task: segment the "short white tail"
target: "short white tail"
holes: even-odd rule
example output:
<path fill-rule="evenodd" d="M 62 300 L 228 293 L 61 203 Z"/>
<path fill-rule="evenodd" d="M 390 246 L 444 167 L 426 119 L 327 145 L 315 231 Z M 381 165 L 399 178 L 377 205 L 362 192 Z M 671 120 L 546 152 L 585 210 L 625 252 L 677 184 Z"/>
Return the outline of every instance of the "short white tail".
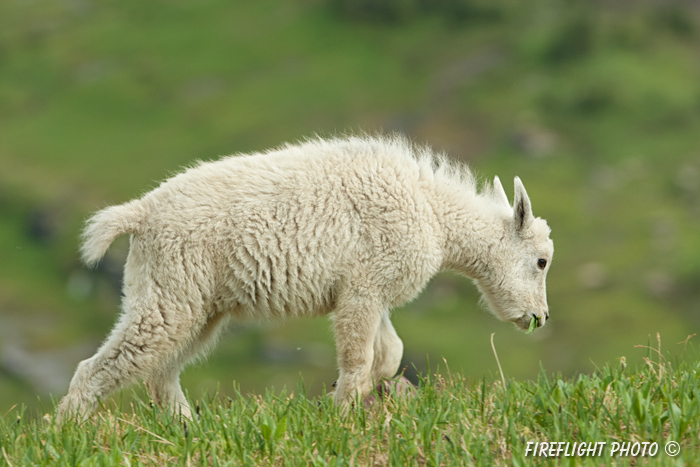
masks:
<path fill-rule="evenodd" d="M 126 233 L 137 233 L 146 214 L 143 204 L 139 199 L 125 204 L 109 207 L 98 212 L 88 220 L 86 227 L 83 233 L 83 243 L 81 249 L 82 258 L 85 264 L 91 267 L 95 266 L 105 254 L 112 242 L 119 236 Z"/>

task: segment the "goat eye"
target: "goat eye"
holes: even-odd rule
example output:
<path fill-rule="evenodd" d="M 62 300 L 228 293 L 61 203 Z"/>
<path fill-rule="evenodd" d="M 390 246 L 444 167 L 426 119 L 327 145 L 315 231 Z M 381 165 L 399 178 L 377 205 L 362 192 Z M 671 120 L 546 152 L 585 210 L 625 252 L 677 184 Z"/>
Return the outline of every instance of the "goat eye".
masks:
<path fill-rule="evenodd" d="M 547 260 L 540 258 L 537 263 L 538 267 L 543 270 L 546 268 L 547 264 Z"/>

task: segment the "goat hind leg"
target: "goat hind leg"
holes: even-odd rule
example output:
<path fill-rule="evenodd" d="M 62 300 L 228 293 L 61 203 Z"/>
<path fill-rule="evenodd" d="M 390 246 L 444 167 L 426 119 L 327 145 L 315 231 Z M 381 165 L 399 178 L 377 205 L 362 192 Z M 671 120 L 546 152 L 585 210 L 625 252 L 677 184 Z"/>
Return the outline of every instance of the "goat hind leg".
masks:
<path fill-rule="evenodd" d="M 173 413 L 192 419 L 191 410 L 179 383 L 179 375 L 183 367 L 188 363 L 207 354 L 214 345 L 227 317 L 225 313 L 217 313 L 209 317 L 205 325 L 200 328 L 195 327 L 190 329 L 190 342 L 180 353 L 178 358 L 156 370 L 144 378 L 147 389 L 154 403 L 163 406 L 167 406 Z"/>
<path fill-rule="evenodd" d="M 70 384 L 68 393 L 61 401 L 58 407 L 58 416 L 59 420 L 78 415 L 82 418 L 86 418 L 102 398 L 106 397 L 117 389 L 131 383 L 139 377 L 144 377 L 157 372 L 157 368 L 169 359 L 175 349 L 160 313 L 155 310 L 126 308 L 116 327 L 94 356 L 80 363 Z"/>
<path fill-rule="evenodd" d="M 188 418 L 192 419 L 190 407 L 180 385 L 179 376 L 181 369 L 180 364 L 175 363 L 153 372 L 145 377 L 144 381 L 150 396 L 155 404 L 166 407 L 173 413 Z"/>

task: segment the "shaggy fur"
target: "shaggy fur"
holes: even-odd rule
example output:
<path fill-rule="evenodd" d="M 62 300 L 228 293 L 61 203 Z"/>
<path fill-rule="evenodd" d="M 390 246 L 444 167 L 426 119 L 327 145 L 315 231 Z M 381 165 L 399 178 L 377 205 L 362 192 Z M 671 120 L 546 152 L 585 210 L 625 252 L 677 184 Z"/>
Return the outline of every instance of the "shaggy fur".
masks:
<path fill-rule="evenodd" d="M 533 217 L 528 196 L 516 177 L 514 206 L 510 206 L 498 178 L 478 194 L 475 181 L 468 169 L 448 163 L 444 157 L 399 138 L 355 138 L 318 140 L 287 146 L 262 154 L 242 155 L 200 164 L 170 179 L 140 199 L 99 211 L 87 224 L 82 252 L 86 264 L 95 265 L 118 235 L 131 233 L 131 245 L 124 271 L 123 312 L 112 333 L 94 356 L 80 363 L 58 412 L 62 417 L 89 413 L 100 398 L 141 377 L 155 400 L 188 417 L 191 411 L 179 385 L 179 373 L 185 365 L 208 351 L 224 321 L 277 319 L 287 317 L 332 314 L 340 373 L 334 399 L 342 405 L 369 392 L 375 380 L 396 375 L 404 348 L 390 321 L 390 310 L 415 298 L 436 273 L 450 268 L 474 279 L 491 311 L 526 330 L 534 314 L 542 326 L 548 316 L 544 281 L 554 250 L 546 222 Z"/>

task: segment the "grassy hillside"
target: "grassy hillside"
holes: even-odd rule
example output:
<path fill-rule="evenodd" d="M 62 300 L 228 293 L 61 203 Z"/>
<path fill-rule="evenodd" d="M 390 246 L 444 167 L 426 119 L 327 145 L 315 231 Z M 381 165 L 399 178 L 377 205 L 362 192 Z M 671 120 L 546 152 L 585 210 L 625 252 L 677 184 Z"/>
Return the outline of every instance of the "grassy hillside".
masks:
<path fill-rule="evenodd" d="M 184 165 L 230 153 L 259 150 L 317 133 L 400 131 L 469 163 L 482 178 L 523 178 L 537 215 L 549 219 L 556 252 L 548 284 L 552 323 L 532 336 L 524 336 L 478 309 L 476 292 L 468 280 L 447 274 L 435 280 L 416 302 L 395 313 L 394 323 L 406 346 L 406 362 L 425 370 L 426 354 L 435 362 L 445 356 L 452 369 L 475 381 L 495 373 L 488 336 L 495 331 L 505 373 L 517 379 L 536 378 L 541 368 L 574 376 L 625 356 L 629 362 L 640 362 L 644 354 L 633 346 L 659 331 L 666 342 L 677 343 L 700 328 L 700 32 L 697 8 L 678 2 L 625 5 L 591 2 L 385 1 L 382 12 L 366 7 L 370 3 L 316 0 L 236 2 L 215 1 L 154 3 L 129 0 L 96 2 L 6 1 L 0 6 L 0 413 L 20 401 L 36 406 L 36 395 L 63 394 L 76 362 L 90 355 L 113 323 L 118 310 L 120 271 L 127 245 L 121 238 L 98 272 L 81 268 L 76 251 L 82 221 L 94 210 L 138 196 Z M 217 389 L 229 394 L 233 379 L 247 392 L 294 385 L 301 371 L 312 396 L 335 379 L 332 339 L 326 320 L 305 320 L 280 326 L 234 327 L 206 365 L 187 370 L 182 380 L 195 398 Z"/>
<path fill-rule="evenodd" d="M 671 365 L 658 353 L 650 351 L 646 366 L 635 372 L 620 364 L 574 378 L 550 377 L 543 372 L 536 381 L 491 380 L 469 383 L 460 375 L 447 373 L 428 376 L 411 395 L 393 395 L 366 407 L 360 404 L 346 415 L 339 411 L 328 396 L 308 399 L 301 378 L 295 390 L 269 391 L 263 396 L 216 397 L 193 401 L 198 413 L 195 419 L 184 423 L 141 400 L 120 408 L 112 405 L 86 422 L 57 425 L 51 415 L 33 420 L 24 408 L 15 408 L 0 418 L 0 465 L 99 465 L 272 465 L 289 466 L 402 465 L 458 465 L 503 466 L 549 465 L 686 466 L 699 465 L 697 427 L 700 423 L 700 365 L 683 362 Z M 527 443 L 562 443 L 559 457 L 542 457 L 545 450 Z M 675 456 L 668 455 L 664 447 L 673 440 L 679 444 Z M 644 446 L 654 455 L 640 455 Z M 566 451 L 580 455 L 565 457 Z"/>

